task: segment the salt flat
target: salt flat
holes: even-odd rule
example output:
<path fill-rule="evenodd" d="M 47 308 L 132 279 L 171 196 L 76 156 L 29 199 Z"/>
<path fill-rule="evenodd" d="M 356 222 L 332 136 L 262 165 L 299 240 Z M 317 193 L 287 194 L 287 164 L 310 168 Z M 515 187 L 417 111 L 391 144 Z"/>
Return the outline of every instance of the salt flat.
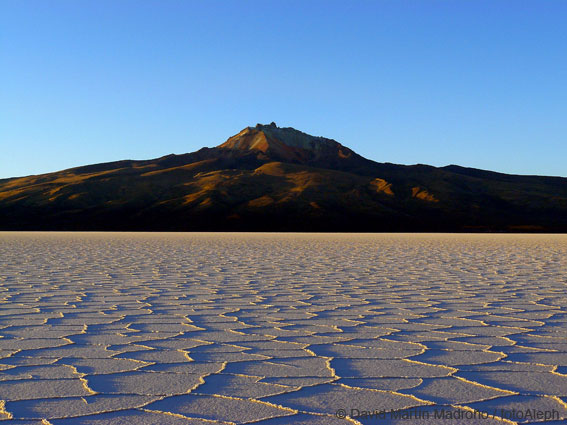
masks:
<path fill-rule="evenodd" d="M 267 424 L 438 424 L 566 423 L 567 409 L 567 235 L 264 234 L 22 233 L 0 232 L 0 418 L 14 424 Z"/>

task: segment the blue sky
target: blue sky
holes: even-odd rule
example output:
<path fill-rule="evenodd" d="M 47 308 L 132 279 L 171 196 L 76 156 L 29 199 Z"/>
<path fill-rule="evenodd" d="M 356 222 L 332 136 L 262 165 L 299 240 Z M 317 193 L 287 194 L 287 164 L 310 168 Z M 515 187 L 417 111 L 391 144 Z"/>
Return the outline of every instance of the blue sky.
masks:
<path fill-rule="evenodd" d="M 518 174 L 567 175 L 567 2 L 561 0 L 503 1 L 495 0 L 279 1 L 67 0 L 2 0 L 0 10 L 0 178 L 48 172 L 85 164 L 124 159 L 148 159 L 168 154 L 190 152 L 205 146 L 215 146 L 246 126 L 276 121 L 279 126 L 291 126 L 312 134 L 333 138 L 372 160 L 405 164 L 424 163 L 439 166 L 454 164 Z"/>

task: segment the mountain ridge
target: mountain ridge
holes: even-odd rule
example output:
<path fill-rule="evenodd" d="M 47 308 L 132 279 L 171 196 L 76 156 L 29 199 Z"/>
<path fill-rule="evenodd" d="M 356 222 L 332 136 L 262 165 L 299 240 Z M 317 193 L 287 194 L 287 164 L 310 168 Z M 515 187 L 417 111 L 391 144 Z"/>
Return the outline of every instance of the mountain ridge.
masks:
<path fill-rule="evenodd" d="M 335 140 L 307 134 L 289 127 L 283 129 L 272 123 L 247 127 L 218 146 L 180 155 L 172 154 L 149 160 L 124 160 L 76 167 L 52 173 L 0 180 L 0 230 L 155 230 L 178 231 L 209 230 L 276 231 L 515 231 L 567 232 L 567 178 L 512 175 L 454 165 L 435 167 L 423 164 L 403 165 L 376 162 L 365 158 Z"/>

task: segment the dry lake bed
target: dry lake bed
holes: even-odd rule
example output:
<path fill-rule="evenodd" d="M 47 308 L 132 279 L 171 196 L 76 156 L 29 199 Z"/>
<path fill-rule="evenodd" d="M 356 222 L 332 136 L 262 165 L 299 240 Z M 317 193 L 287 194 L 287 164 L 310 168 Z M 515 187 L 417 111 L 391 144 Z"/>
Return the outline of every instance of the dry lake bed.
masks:
<path fill-rule="evenodd" d="M 0 420 L 15 424 L 253 424 L 460 424 L 567 423 L 567 241 L 567 235 L 280 234 L 0 233 Z"/>

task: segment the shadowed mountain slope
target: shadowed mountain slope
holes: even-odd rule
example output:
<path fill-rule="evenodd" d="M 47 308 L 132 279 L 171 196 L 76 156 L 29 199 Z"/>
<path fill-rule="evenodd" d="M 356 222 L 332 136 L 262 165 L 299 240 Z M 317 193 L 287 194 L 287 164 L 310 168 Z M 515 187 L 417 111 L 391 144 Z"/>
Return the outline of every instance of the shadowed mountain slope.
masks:
<path fill-rule="evenodd" d="M 291 128 L 280 128 L 273 124 L 246 128 L 216 148 L 204 148 L 189 154 L 165 156 L 154 160 L 137 161 L 129 160 L 84 166 L 47 174 L 0 180 L 0 230 L 153 230 L 177 231 L 188 230 L 297 231 L 518 231 L 567 232 L 567 179 L 557 177 L 517 176 L 455 166 L 438 168 L 425 165 L 407 166 L 375 162 L 362 157 L 334 140 L 311 136 Z"/>

